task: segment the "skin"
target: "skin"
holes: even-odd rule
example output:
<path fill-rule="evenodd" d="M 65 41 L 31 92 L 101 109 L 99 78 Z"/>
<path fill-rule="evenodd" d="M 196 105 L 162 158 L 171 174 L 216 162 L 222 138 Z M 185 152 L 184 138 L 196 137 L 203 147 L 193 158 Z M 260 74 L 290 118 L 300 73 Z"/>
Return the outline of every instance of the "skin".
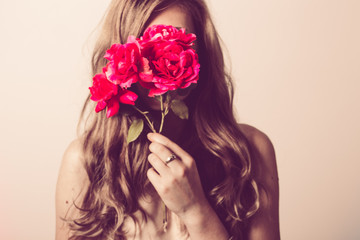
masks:
<path fill-rule="evenodd" d="M 167 207 L 180 218 L 187 228 L 192 239 L 225 239 L 229 238 L 227 232 L 208 202 L 204 194 L 194 159 L 187 153 L 177 145 L 161 134 L 156 134 L 152 133 L 148 135 L 148 139 L 152 142 L 149 147 L 151 153 L 148 158 L 149 162 L 153 167 L 148 170 L 147 176 L 161 198 Z M 173 152 L 179 158 L 167 164 L 166 165 L 165 161 Z"/>
<path fill-rule="evenodd" d="M 179 230 L 177 225 L 171 223 L 180 219 L 185 225 L 190 234 L 191 239 L 228 239 L 228 236 L 213 210 L 205 199 L 193 158 L 166 137 L 160 134 L 151 134 L 147 137 L 153 144 L 149 147 L 153 150 L 149 157 L 150 163 L 159 171 L 158 175 L 149 169 L 149 178 L 159 194 L 139 201 L 148 216 L 148 222 L 141 225 L 140 234 L 135 239 L 178 239 Z M 248 240 L 280 240 L 279 225 L 279 194 L 277 170 L 274 149 L 268 137 L 260 131 L 248 125 L 239 124 L 240 128 L 245 135 L 254 150 L 253 167 L 255 174 L 255 180 L 260 184 L 260 208 L 257 214 L 252 217 L 246 234 Z M 60 219 L 66 216 L 76 218 L 77 213 L 71 201 L 79 204 L 89 181 L 83 165 L 84 160 L 81 149 L 81 139 L 72 142 L 65 152 L 59 174 L 56 192 L 56 240 L 67 240 L 69 236 L 68 226 Z M 170 219 L 167 233 L 160 231 L 163 211 L 162 206 L 162 199 L 172 213 Z M 166 165 L 164 163 L 170 151 L 175 153 L 179 158 Z M 135 230 L 133 224 L 129 222 L 124 224 L 131 237 Z M 135 216 L 141 219 L 141 215 L 139 211 Z"/>
<path fill-rule="evenodd" d="M 149 147 L 150 153 L 147 159 L 153 167 L 148 170 L 147 175 L 156 192 L 143 199 L 138 200 L 148 217 L 148 223 L 141 222 L 139 234 L 135 235 L 134 223 L 126 221 L 123 226 L 128 232 L 129 239 L 171 239 L 186 239 L 186 236 L 176 222 L 180 222 L 186 227 L 191 240 L 226 240 L 230 237 L 226 230 L 207 200 L 204 193 L 194 159 L 180 147 L 170 140 L 182 133 L 184 124 L 170 113 L 166 120 L 164 135 L 151 133 L 147 136 L 151 143 Z M 246 230 L 247 240 L 280 240 L 279 225 L 279 191 L 277 170 L 274 149 L 270 140 L 264 133 L 248 125 L 240 124 L 239 128 L 244 134 L 252 147 L 253 152 L 252 167 L 255 174 L 254 178 L 259 183 L 260 201 L 260 208 L 257 214 L 252 217 Z M 68 240 L 69 232 L 68 226 L 59 218 L 66 216 L 76 218 L 77 212 L 72 203 L 80 203 L 89 181 L 83 165 L 84 159 L 81 150 L 81 138 L 71 143 L 64 155 L 58 178 L 56 194 L 56 240 Z M 160 13 L 150 24 L 163 24 L 184 27 L 189 31 L 193 31 L 193 26 L 187 15 L 181 8 L 174 6 Z M 162 230 L 162 219 L 163 215 L 162 201 L 166 205 L 170 212 L 168 231 L 165 234 Z M 172 153 L 176 153 L 177 159 L 167 164 L 165 162 Z M 151 108 L 155 109 L 159 108 L 157 100 L 148 103 Z M 176 125 L 179 131 L 175 132 L 168 131 Z M 134 216 L 141 220 L 141 215 L 138 211 Z M 146 94 L 140 96 L 146 98 Z"/>

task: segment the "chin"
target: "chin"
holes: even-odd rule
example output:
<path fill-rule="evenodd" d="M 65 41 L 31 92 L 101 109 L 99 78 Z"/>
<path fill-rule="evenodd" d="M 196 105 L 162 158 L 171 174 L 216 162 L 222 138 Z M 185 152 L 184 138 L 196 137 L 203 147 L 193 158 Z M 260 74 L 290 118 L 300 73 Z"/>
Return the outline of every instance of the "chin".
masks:
<path fill-rule="evenodd" d="M 143 100 L 143 101 L 151 110 L 160 111 L 161 109 L 161 104 L 159 100 L 154 97 L 150 97 L 148 96 L 149 90 L 142 89 L 140 86 L 138 89 L 139 90 L 139 94 Z M 194 84 L 191 85 L 191 86 L 185 89 L 180 89 L 173 91 L 169 91 L 163 95 L 165 98 L 166 94 L 170 94 L 171 98 L 171 99 L 182 100 L 186 99 L 196 85 Z"/>
<path fill-rule="evenodd" d="M 161 104 L 156 98 L 152 97 L 150 97 L 146 96 L 145 98 L 144 96 L 144 101 L 148 107 L 152 110 L 159 110 L 160 112 L 161 108 Z"/>

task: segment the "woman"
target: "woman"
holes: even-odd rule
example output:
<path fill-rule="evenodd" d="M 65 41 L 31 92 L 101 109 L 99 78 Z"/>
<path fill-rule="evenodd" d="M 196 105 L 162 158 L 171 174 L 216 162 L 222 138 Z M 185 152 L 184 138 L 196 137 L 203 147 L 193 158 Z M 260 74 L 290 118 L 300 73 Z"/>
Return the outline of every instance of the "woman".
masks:
<path fill-rule="evenodd" d="M 93 56 L 93 74 L 99 73 L 106 63 L 103 58 L 106 51 L 113 43 L 125 43 L 129 35 L 140 37 L 147 27 L 157 24 L 171 25 L 196 34 L 197 38 L 195 47 L 198 54 L 201 67 L 200 76 L 197 86 L 173 93 L 176 98 L 185 100 L 189 109 L 189 120 L 180 120 L 171 111 L 167 117 L 162 134 L 143 132 L 135 142 L 127 144 L 126 139 L 129 126 L 134 118 L 135 113 L 122 111 L 115 116 L 107 119 L 104 112 L 95 114 L 92 110 L 88 119 L 86 130 L 80 138 L 71 143 L 64 155 L 57 185 L 56 204 L 57 216 L 56 239 L 194 239 L 220 240 L 235 239 L 280 239 L 278 211 L 278 182 L 275 156 L 273 147 L 269 139 L 259 130 L 244 124 L 237 124 L 233 114 L 232 99 L 233 92 L 230 79 L 225 73 L 222 53 L 216 31 L 211 21 L 208 10 L 203 0 L 113 0 L 110 5 Z M 134 88 L 139 96 L 138 103 L 148 110 L 156 121 L 160 104 L 138 88 Z M 82 116 L 88 106 L 93 109 L 92 102 L 88 98 Z M 167 219 L 168 223 L 164 230 L 163 219 Z M 164 203 L 168 212 L 164 210 Z"/>

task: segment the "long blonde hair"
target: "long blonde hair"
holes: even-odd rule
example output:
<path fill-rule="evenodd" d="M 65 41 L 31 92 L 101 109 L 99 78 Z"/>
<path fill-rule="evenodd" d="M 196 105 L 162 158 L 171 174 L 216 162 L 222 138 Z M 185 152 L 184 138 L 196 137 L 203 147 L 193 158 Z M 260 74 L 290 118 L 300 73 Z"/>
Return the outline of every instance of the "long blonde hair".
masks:
<path fill-rule="evenodd" d="M 229 232 L 238 239 L 242 238 L 242 231 L 247 219 L 253 215 L 259 208 L 259 197 L 256 183 L 252 176 L 250 147 L 245 137 L 239 128 L 233 113 L 233 88 L 231 79 L 224 70 L 224 61 L 218 35 L 215 29 L 205 2 L 200 0 L 113 0 L 108 8 L 106 16 L 103 21 L 101 32 L 93 53 L 92 66 L 93 75 L 100 72 L 106 63 L 103 57 L 107 49 L 114 43 L 125 43 L 129 35 L 139 37 L 153 18 L 159 13 L 170 6 L 175 4 L 183 8 L 192 18 L 197 38 L 197 50 L 201 66 L 200 77 L 197 86 L 186 99 L 190 111 L 189 126 L 196 134 L 188 142 L 197 143 L 220 165 L 223 173 L 207 191 L 207 195 L 214 208 L 218 213 Z M 125 233 L 121 227 L 127 217 L 134 218 L 134 213 L 139 210 L 146 216 L 138 203 L 138 199 L 144 196 L 149 190 L 149 183 L 145 174 L 149 168 L 147 157 L 148 142 L 146 138 L 146 132 L 140 135 L 137 141 L 127 144 L 127 129 L 133 120 L 140 117 L 125 106 L 121 106 L 120 114 L 108 119 L 103 112 L 97 114 L 93 111 L 87 116 L 86 127 L 83 137 L 83 147 L 85 159 L 85 166 L 90 182 L 82 204 L 78 206 L 81 217 L 71 222 L 72 235 L 71 239 L 125 239 Z M 82 115 L 83 120 L 88 108 L 93 109 L 94 105 L 88 98 L 85 103 Z M 213 178 L 206 172 L 202 172 L 201 162 L 197 162 L 199 171 L 203 182 L 204 178 Z M 189 147 L 194 144 L 188 144 L 186 150 L 195 155 L 197 150 Z"/>

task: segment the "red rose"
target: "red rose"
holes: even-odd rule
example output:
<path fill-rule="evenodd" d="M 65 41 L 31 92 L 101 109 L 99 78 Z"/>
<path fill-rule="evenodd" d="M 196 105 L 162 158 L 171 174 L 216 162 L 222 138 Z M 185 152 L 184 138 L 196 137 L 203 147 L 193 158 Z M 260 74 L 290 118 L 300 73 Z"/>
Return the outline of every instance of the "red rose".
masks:
<path fill-rule="evenodd" d="M 95 110 L 97 112 L 101 111 L 107 107 L 107 116 L 108 118 L 118 113 L 120 105 L 120 103 L 134 105 L 136 100 L 138 96 L 134 93 L 128 90 L 123 89 L 109 81 L 104 73 L 100 74 L 94 75 L 93 82 L 93 86 L 89 88 L 91 95 L 90 99 L 98 103 L 97 104 Z"/>
<path fill-rule="evenodd" d="M 170 25 L 153 25 L 146 29 L 142 37 L 141 37 L 139 42 L 143 45 L 150 41 L 154 42 L 159 41 L 175 41 L 184 46 L 188 48 L 189 48 L 193 45 L 193 41 L 197 40 L 196 39 L 196 35 L 191 33 L 190 34 L 186 34 L 184 28 L 179 29 Z"/>
<path fill-rule="evenodd" d="M 95 75 L 93 79 L 93 86 L 89 88 L 91 93 L 91 100 L 97 102 L 96 108 L 96 112 L 103 111 L 107 106 L 107 117 L 111 117 L 119 112 L 120 103 L 134 105 L 138 96 L 134 93 L 126 89 L 130 87 L 133 83 L 139 82 L 144 88 L 149 89 L 149 96 L 162 95 L 168 91 L 186 88 L 193 83 L 197 83 L 199 76 L 200 65 L 198 61 L 198 56 L 192 46 L 197 37 L 193 34 L 186 34 L 184 29 L 178 29 L 172 26 L 159 25 L 155 25 L 148 28 L 140 39 L 130 36 L 126 44 L 113 44 L 103 57 L 109 61 L 101 74 Z"/>
<path fill-rule="evenodd" d="M 185 34 L 185 30 L 179 30 L 171 26 L 157 25 L 147 29 L 139 42 L 141 46 L 141 54 L 143 58 L 141 62 L 142 69 L 139 75 L 140 77 L 140 84 L 145 88 L 150 89 L 149 96 L 152 97 L 155 95 L 161 95 L 170 90 L 174 90 L 187 87 L 192 83 L 197 83 L 200 67 L 197 54 L 191 47 L 192 43 L 196 38 L 194 34 Z"/>
<path fill-rule="evenodd" d="M 104 57 L 109 61 L 106 67 L 105 73 L 109 81 L 113 82 L 123 88 L 128 88 L 134 83 L 138 81 L 138 66 L 140 58 L 140 51 L 138 43 L 131 38 L 129 38 L 128 43 L 124 44 L 113 44 L 109 50 L 108 49 Z"/>

